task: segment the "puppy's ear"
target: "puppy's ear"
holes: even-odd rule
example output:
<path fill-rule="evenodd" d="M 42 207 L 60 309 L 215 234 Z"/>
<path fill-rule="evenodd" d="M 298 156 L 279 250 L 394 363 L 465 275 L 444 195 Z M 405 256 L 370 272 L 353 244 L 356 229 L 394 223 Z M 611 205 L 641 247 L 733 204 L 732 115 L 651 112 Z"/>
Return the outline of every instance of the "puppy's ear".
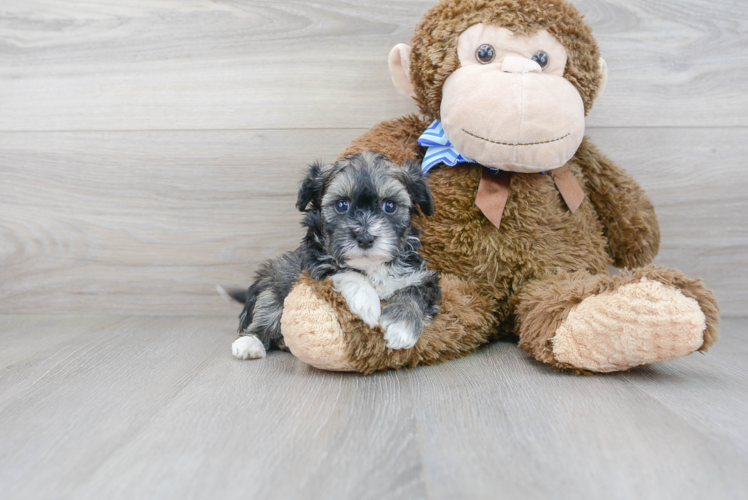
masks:
<path fill-rule="evenodd" d="M 429 216 L 434 214 L 434 202 L 430 190 L 426 181 L 422 174 L 420 165 L 416 162 L 409 161 L 405 163 L 403 167 L 407 174 L 406 187 L 410 195 L 412 203 L 419 206 L 423 214 Z"/>
<path fill-rule="evenodd" d="M 299 211 L 306 211 L 308 205 L 311 202 L 314 208 L 318 208 L 321 203 L 321 198 L 323 193 L 324 187 L 323 165 L 319 162 L 311 164 L 298 192 L 298 196 L 296 205 Z"/>

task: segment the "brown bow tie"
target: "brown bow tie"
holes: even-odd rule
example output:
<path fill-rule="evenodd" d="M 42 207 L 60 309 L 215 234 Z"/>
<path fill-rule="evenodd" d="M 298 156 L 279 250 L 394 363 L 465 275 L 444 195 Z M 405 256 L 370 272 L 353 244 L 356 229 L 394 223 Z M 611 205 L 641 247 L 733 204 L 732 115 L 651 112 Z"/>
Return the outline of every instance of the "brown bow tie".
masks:
<path fill-rule="evenodd" d="M 510 188 L 511 172 L 496 171 L 483 166 L 482 175 L 475 202 L 483 213 L 498 229 L 509 194 Z M 580 206 L 585 196 L 578 182 L 567 165 L 548 171 L 571 212 L 574 213 Z"/>

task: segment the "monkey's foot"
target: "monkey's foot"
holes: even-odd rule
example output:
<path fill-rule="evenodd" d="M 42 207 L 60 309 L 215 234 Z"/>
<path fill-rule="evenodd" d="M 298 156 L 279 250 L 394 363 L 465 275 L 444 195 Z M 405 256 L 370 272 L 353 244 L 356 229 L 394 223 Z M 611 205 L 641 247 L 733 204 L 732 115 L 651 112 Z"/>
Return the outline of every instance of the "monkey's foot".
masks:
<path fill-rule="evenodd" d="M 519 323 L 520 345 L 536 358 L 557 367 L 592 372 L 610 372 L 627 370 L 634 367 L 681 357 L 697 350 L 705 350 L 717 340 L 716 325 L 719 319 L 719 309 L 711 291 L 705 288 L 701 280 L 688 279 L 677 270 L 653 267 L 647 267 L 619 276 L 591 275 L 585 271 L 574 273 L 564 273 L 528 284 L 523 291 L 517 311 Z"/>
<path fill-rule="evenodd" d="M 608 372 L 624 370 L 633 367 L 678 358 L 699 349 L 704 342 L 706 319 L 697 301 L 682 294 L 679 290 L 642 277 L 640 282 L 625 285 L 611 292 L 589 297 L 573 308 L 557 330 L 552 340 L 554 358 L 563 363 L 595 372 Z"/>

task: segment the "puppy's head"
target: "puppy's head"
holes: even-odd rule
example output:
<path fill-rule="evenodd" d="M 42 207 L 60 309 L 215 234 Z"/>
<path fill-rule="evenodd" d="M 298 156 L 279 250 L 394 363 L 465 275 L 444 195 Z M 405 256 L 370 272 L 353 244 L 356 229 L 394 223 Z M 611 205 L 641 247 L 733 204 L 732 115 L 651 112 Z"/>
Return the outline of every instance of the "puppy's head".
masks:
<path fill-rule="evenodd" d="M 302 184 L 297 203 L 299 209 L 305 212 L 311 203 L 310 216 L 319 218 L 316 229 L 324 249 L 340 263 L 354 268 L 361 269 L 392 261 L 402 253 L 412 234 L 409 217 L 419 210 L 426 215 L 433 214 L 434 209 L 432 197 L 418 165 L 414 163 L 401 166 L 393 163 L 383 155 L 371 152 L 365 152 L 346 157 L 329 166 L 313 164 Z"/>

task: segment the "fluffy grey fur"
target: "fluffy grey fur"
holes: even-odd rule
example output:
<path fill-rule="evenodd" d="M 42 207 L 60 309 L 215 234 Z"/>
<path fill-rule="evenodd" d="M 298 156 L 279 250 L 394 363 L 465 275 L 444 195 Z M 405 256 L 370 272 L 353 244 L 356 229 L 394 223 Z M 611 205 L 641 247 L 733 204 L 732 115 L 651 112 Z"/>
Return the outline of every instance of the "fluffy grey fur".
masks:
<path fill-rule="evenodd" d="M 266 348 L 283 347 L 280 323 L 284 300 L 303 271 L 307 271 L 315 280 L 332 276 L 337 290 L 343 294 L 352 310 L 373 327 L 379 323 L 384 329 L 389 347 L 402 348 L 413 346 L 424 328 L 437 312 L 441 294 L 436 273 L 428 270 L 418 251 L 420 245 L 417 230 L 410 225 L 411 216 L 420 212 L 426 215 L 433 214 L 433 200 L 417 164 L 396 165 L 380 154 L 366 152 L 347 157 L 327 166 L 317 163 L 311 165 L 299 191 L 297 207 L 306 213 L 303 224 L 307 231 L 300 247 L 263 264 L 246 294 L 232 294 L 236 300 L 247 300 L 240 318 L 239 332 L 243 335 L 255 335 Z M 380 313 L 380 298 L 386 302 Z"/>

